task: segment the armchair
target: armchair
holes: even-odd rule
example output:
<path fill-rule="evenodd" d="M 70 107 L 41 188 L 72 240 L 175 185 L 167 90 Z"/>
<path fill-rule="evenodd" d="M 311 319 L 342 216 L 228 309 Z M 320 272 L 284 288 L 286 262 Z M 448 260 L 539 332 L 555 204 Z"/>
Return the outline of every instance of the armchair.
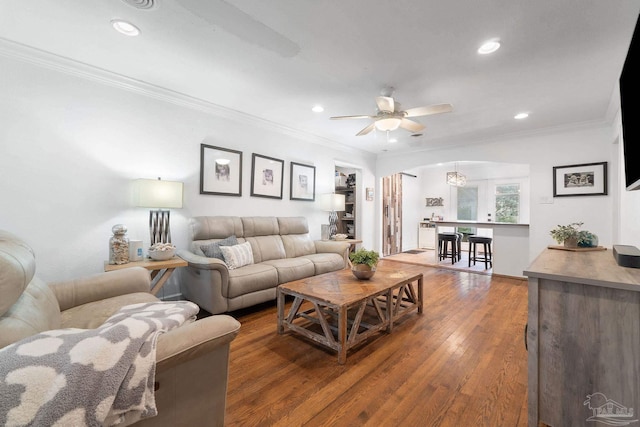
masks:
<path fill-rule="evenodd" d="M 46 284 L 35 276 L 35 256 L 28 245 L 8 232 L 0 230 L 0 330 L 0 348 L 44 331 L 63 328 L 94 329 L 125 305 L 160 301 L 150 293 L 150 274 L 145 268 L 133 268 L 104 273 L 76 280 Z M 238 333 L 240 324 L 230 316 L 218 315 L 185 324 L 158 337 L 156 355 L 155 397 L 158 416 L 139 421 L 136 425 L 145 426 L 206 425 L 223 426 L 224 420 L 230 343 Z"/>

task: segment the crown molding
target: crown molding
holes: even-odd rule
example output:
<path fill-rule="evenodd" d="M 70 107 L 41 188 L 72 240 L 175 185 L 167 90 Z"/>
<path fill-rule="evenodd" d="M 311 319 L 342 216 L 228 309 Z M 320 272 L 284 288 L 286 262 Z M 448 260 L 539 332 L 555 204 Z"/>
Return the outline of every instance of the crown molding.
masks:
<path fill-rule="evenodd" d="M 396 157 L 405 157 L 410 154 L 418 154 L 428 152 L 435 152 L 444 150 L 461 149 L 477 145 L 519 141 L 523 141 L 529 138 L 538 137 L 585 130 L 607 128 L 612 126 L 612 122 L 605 118 L 597 120 L 567 123 L 554 126 L 523 131 L 512 132 L 506 133 L 496 137 L 492 137 L 472 138 L 474 137 L 462 138 L 457 135 L 457 141 L 452 137 L 448 137 L 430 140 L 431 146 L 410 147 L 400 150 L 391 152 L 386 152 L 378 154 L 378 159 L 385 160 Z"/>
<path fill-rule="evenodd" d="M 236 110 L 231 109 L 200 98 L 195 97 L 160 86 L 113 72 L 72 59 L 0 37 L 0 56 L 28 63 L 39 67 L 77 77 L 100 84 L 113 87 L 131 92 L 154 99 L 219 117 L 244 123 L 248 123 L 264 130 L 271 131 L 287 135 L 296 139 L 334 149 L 362 154 L 369 154 L 368 152 L 313 134 L 305 132 Z"/>

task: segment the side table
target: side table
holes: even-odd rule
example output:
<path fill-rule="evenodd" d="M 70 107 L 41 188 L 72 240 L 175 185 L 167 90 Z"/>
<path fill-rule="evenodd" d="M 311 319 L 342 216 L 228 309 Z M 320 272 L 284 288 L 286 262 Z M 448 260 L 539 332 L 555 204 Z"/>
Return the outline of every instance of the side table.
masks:
<path fill-rule="evenodd" d="M 171 259 L 162 261 L 151 260 L 147 258 L 141 261 L 135 261 L 119 265 L 112 265 L 105 261 L 104 268 L 105 272 L 134 267 L 142 267 L 152 272 L 151 273 L 152 282 L 150 292 L 155 296 L 172 274 L 175 269 L 179 267 L 185 267 L 189 264 L 184 260 L 177 256 Z"/>

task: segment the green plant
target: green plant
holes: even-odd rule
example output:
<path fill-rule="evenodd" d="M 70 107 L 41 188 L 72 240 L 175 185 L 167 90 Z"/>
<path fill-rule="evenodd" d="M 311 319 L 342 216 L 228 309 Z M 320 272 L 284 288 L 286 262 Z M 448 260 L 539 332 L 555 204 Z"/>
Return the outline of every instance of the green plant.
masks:
<path fill-rule="evenodd" d="M 563 243 L 566 239 L 578 239 L 579 235 L 579 228 L 584 224 L 581 222 L 575 222 L 568 225 L 559 225 L 555 228 L 550 231 L 551 236 L 559 243 Z"/>
<path fill-rule="evenodd" d="M 591 244 L 595 238 L 595 235 L 585 230 L 578 230 L 583 224 L 583 222 L 575 222 L 567 225 L 559 225 L 550 231 L 551 236 L 559 243 L 562 243 L 566 240 L 574 238 L 579 246 L 591 246 Z"/>
<path fill-rule="evenodd" d="M 375 267 L 379 259 L 379 253 L 373 250 L 368 250 L 361 248 L 349 254 L 349 258 L 353 264 L 365 264 L 372 268 Z"/>

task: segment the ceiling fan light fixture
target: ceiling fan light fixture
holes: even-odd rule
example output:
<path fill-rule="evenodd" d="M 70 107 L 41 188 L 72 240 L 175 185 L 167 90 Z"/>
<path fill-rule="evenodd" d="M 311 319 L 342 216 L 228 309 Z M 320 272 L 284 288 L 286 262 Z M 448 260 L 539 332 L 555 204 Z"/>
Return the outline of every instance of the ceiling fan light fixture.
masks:
<path fill-rule="evenodd" d="M 400 118 L 394 117 L 388 117 L 390 118 L 385 118 L 377 120 L 375 124 L 376 129 L 380 131 L 394 131 L 398 129 L 402 121 Z"/>
<path fill-rule="evenodd" d="M 484 55 L 493 53 L 499 49 L 501 45 L 499 40 L 497 39 L 492 39 L 487 41 L 481 45 L 477 52 L 480 54 Z"/>

